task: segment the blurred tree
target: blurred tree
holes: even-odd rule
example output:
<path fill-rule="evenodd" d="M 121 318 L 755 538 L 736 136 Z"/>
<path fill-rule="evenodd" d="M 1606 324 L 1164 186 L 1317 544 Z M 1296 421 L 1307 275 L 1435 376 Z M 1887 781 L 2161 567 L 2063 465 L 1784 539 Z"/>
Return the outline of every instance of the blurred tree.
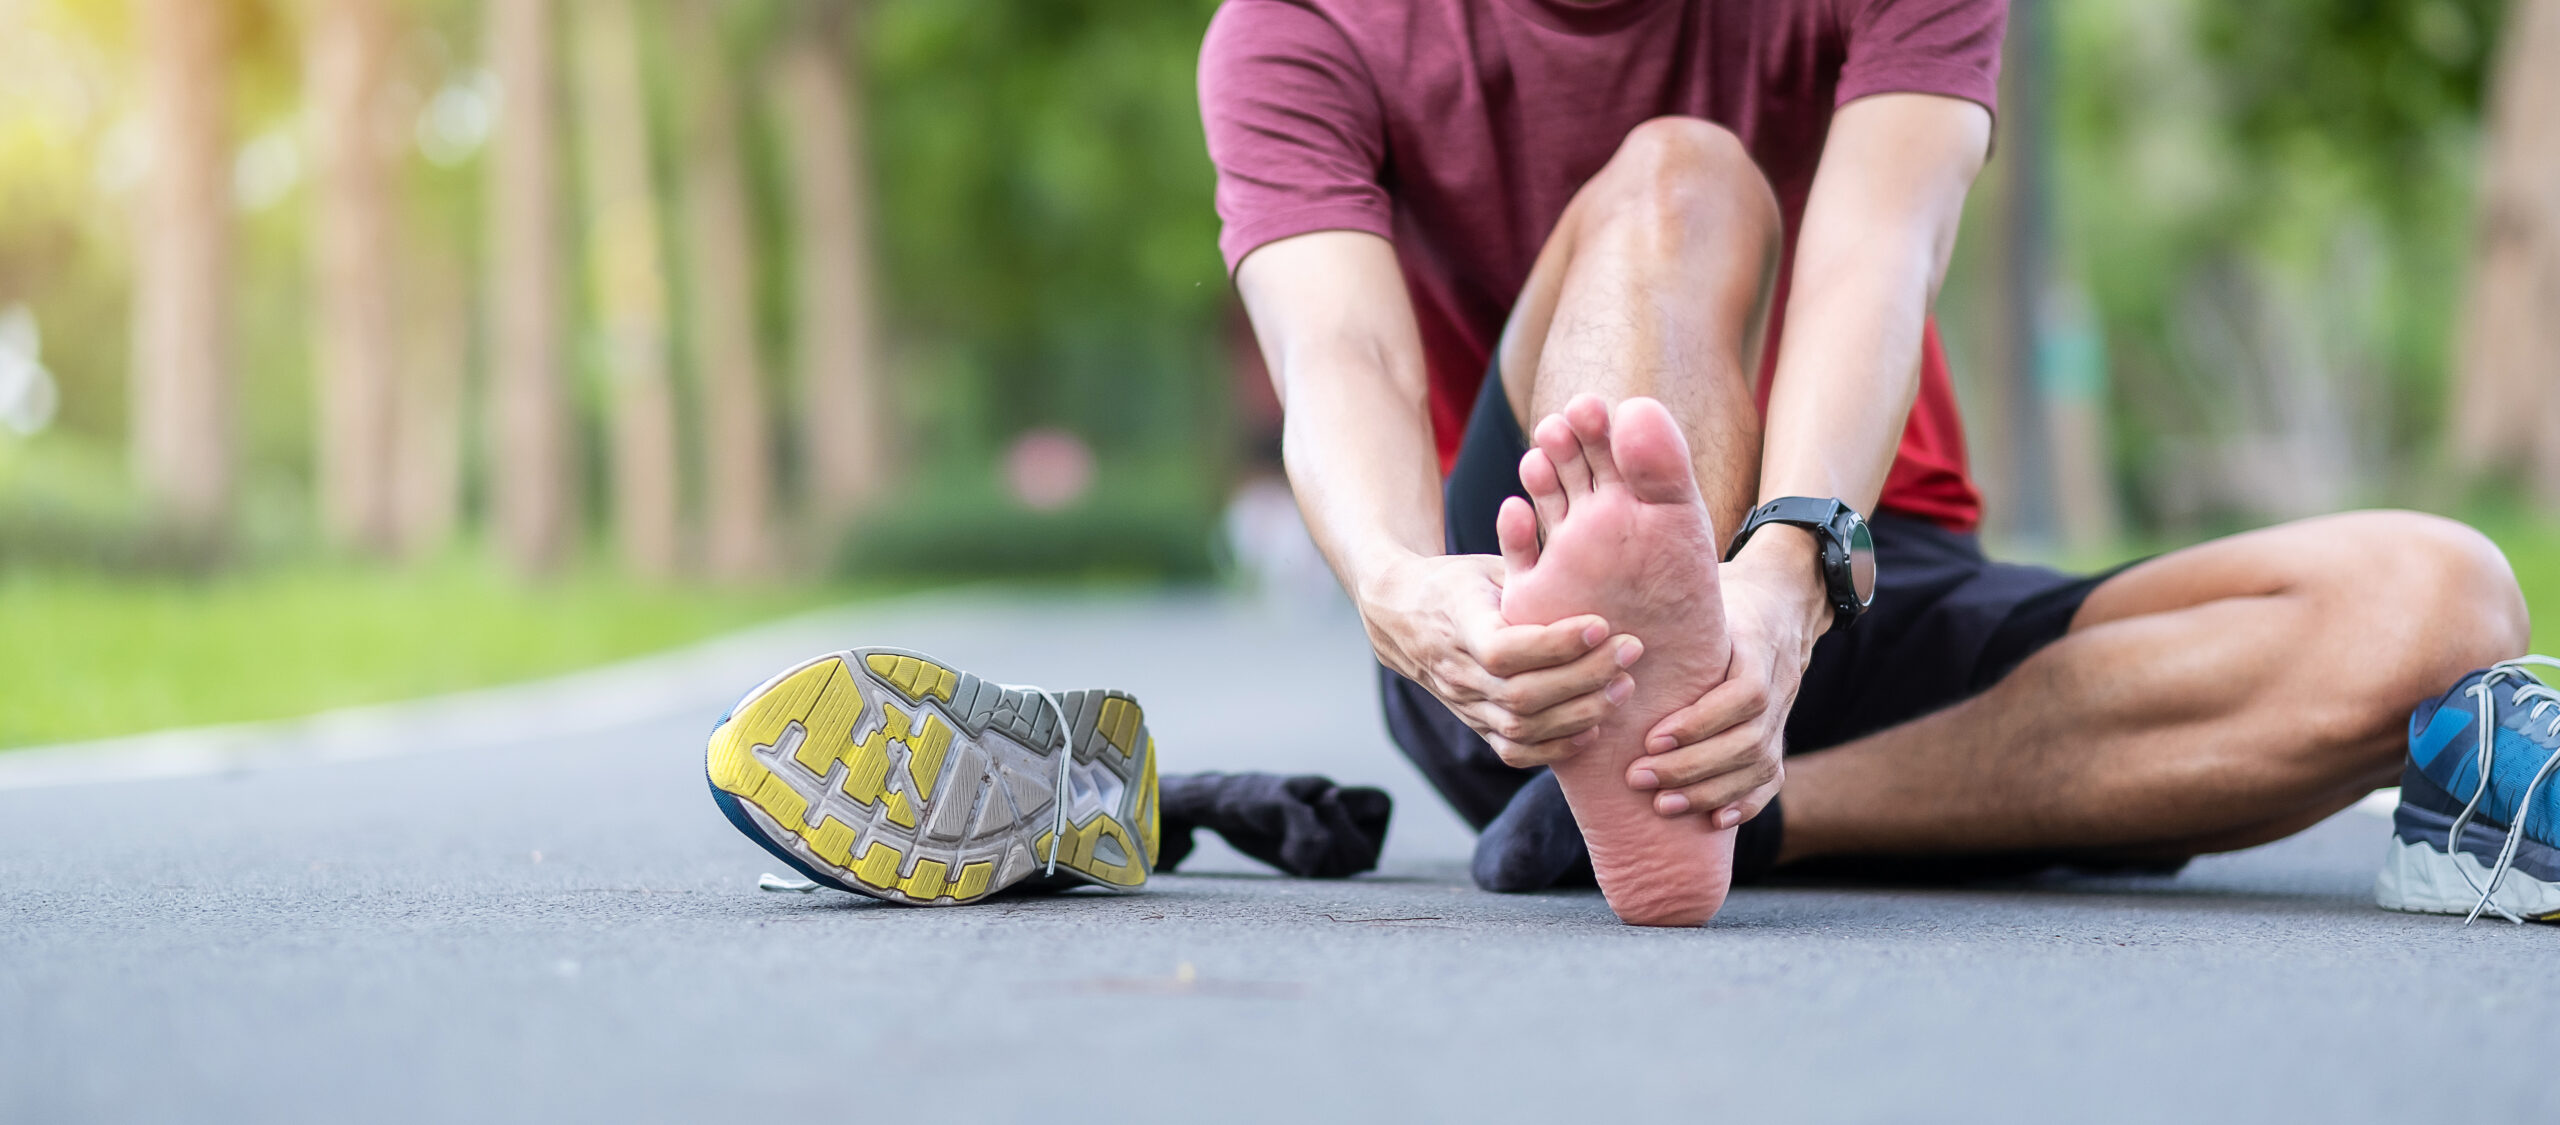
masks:
<path fill-rule="evenodd" d="M 777 45 L 771 80 L 776 117 L 784 135 L 790 221 L 796 255 L 794 338 L 806 497 L 820 542 L 830 547 L 857 508 L 884 485 L 892 460 L 881 385 L 873 265 L 871 190 L 865 153 L 862 90 L 848 42 L 849 0 L 790 0 L 793 16 Z"/>
<path fill-rule="evenodd" d="M 872 66 L 869 114 L 880 194 L 884 313 L 896 327 L 907 377 L 899 382 L 901 415 L 937 438 L 913 452 L 945 459 L 937 475 L 968 471 L 1017 433 L 1038 426 L 1065 426 L 1091 442 L 1107 467 L 1121 462 L 1205 493 L 1221 492 L 1230 433 L 1221 423 L 1229 377 L 1223 318 L 1232 293 L 1214 246 L 1218 223 L 1196 102 L 1196 57 L 1214 0 L 1133 5 L 1106 0 L 876 0 L 859 53 Z"/>
<path fill-rule="evenodd" d="M 2437 503 L 2422 471 L 2443 428 L 2446 365 L 2471 183 L 2480 78 L 2498 0 L 2275 0 L 2238 6 L 2202 0 L 2078 0 L 2057 6 L 2056 122 L 2058 255 L 2087 288 L 2103 344 L 2113 448 L 2139 512 L 2154 525 L 2202 530 L 2374 501 Z"/>
<path fill-rule="evenodd" d="M 2560 115 L 2560 0 L 2512 0 L 2497 62 L 2483 159 L 2481 199 L 2466 318 L 2457 361 L 2457 401 L 2451 438 L 2456 462 L 2468 474 L 2529 467 L 2545 506 L 2560 512 Z"/>
<path fill-rule="evenodd" d="M 680 42 L 683 170 L 682 209 L 686 236 L 685 291 L 693 362 L 700 394 L 699 422 L 704 460 L 706 564 L 713 576 L 732 580 L 759 576 L 772 568 L 770 525 L 772 457 L 763 368 L 755 332 L 750 227 L 737 136 L 741 121 L 729 74 L 728 47 L 715 0 L 676 0 L 674 27 Z"/>
<path fill-rule="evenodd" d="M 393 183 L 407 139 L 393 94 L 393 55 L 402 32 L 388 0 L 321 0 L 311 15 L 307 45 L 308 90 L 317 150 L 313 251 L 317 385 L 316 482 L 324 530 L 334 544 L 375 553 L 391 551 L 399 533 L 395 484 L 400 353 L 396 289 L 400 272 L 393 212 Z"/>
<path fill-rule="evenodd" d="M 521 573 L 549 573 L 561 565 L 576 521 L 570 400 L 563 364 L 562 232 L 560 225 L 559 125 L 556 26 L 554 0 L 486 0 L 487 52 L 500 85 L 501 107 L 488 171 L 489 219 L 486 293 L 491 334 L 489 385 L 491 424 L 489 488 L 499 544 Z"/>
<path fill-rule="evenodd" d="M 228 68 L 235 14 L 230 0 L 138 0 L 135 12 L 142 56 L 142 109 L 148 166 L 137 228 L 130 451 L 140 483 L 164 517 L 193 535 L 219 536 L 229 515 L 235 473 L 228 293 L 230 289 L 232 190 L 228 127 Z"/>
<path fill-rule="evenodd" d="M 460 515 L 462 483 L 462 389 L 468 363 L 469 299 L 465 267 L 451 247 L 433 245 L 414 238 L 404 241 L 401 336 L 392 461 L 395 549 L 412 561 L 433 559 L 449 542 Z"/>
<path fill-rule="evenodd" d="M 666 277 L 637 22 L 632 0 L 592 0 L 579 6 L 575 25 L 581 182 L 586 197 L 588 266 L 610 431 L 609 455 L 613 521 L 624 562 L 644 577 L 667 578 L 679 568 L 679 473 L 675 409 L 669 372 Z"/>

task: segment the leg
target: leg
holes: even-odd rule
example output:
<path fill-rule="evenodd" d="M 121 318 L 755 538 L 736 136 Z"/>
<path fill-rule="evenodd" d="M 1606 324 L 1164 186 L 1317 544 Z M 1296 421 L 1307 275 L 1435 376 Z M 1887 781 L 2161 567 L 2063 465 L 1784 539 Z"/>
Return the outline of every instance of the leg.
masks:
<path fill-rule="evenodd" d="M 1776 243 L 1775 203 L 1731 135 L 1701 123 L 1663 119 L 1633 132 L 1612 162 L 1580 191 L 1545 250 L 1503 342 L 1506 397 L 1545 417 L 1519 473 L 1548 537 L 1539 547 L 1528 503 L 1510 502 L 1497 523 L 1508 567 L 1503 606 L 1511 621 L 1544 621 L 1594 611 L 1647 643 L 1635 690 L 1587 749 L 1553 765 L 1605 896 L 1622 919 L 1640 924 L 1693 925 L 1715 914 L 1731 881 L 1732 834 L 1693 818 L 1663 818 L 1623 778 L 1652 724 L 1695 699 L 1724 676 L 1727 658 L 1715 569 L 1722 545 L 1713 508 L 1722 509 L 1726 532 L 1738 520 L 1757 477 L 1757 427 L 1748 381 Z M 1700 485 L 1716 489 L 1713 507 Z"/>
<path fill-rule="evenodd" d="M 2397 777 L 2406 714 L 2467 671 L 2524 650 L 2528 618 L 2512 574 L 2492 544 L 2460 524 L 2416 514 L 2373 512 L 2318 518 L 2212 542 L 2138 565 L 2100 585 L 2079 608 L 2068 635 L 2037 653 L 1991 689 L 1945 710 L 1864 738 L 1790 759 L 1782 862 L 1827 855 L 1954 854 L 2065 848 L 2136 859 L 2178 857 L 2263 844 L 2311 825 Z"/>
<path fill-rule="evenodd" d="M 1612 402 L 1641 395 L 1663 401 L 1682 430 L 1715 526 L 1730 535 L 1752 503 L 1759 472 L 1760 432 L 1752 392 L 1783 226 L 1773 192 L 1739 140 L 1723 128 L 1696 119 L 1662 117 L 1633 129 L 1610 162 L 1578 191 L 1538 256 L 1497 347 L 1502 384 L 1524 434 L 1580 393 L 1595 393 Z"/>

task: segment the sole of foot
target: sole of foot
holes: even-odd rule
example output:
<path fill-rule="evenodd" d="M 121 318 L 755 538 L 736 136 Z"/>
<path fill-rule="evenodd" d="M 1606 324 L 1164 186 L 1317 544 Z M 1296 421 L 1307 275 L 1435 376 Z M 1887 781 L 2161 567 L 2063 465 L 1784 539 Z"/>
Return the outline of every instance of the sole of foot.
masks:
<path fill-rule="evenodd" d="M 1117 691 L 1049 692 L 993 683 L 911 651 L 867 647 L 820 656 L 790 667 L 748 693 L 714 727 L 705 766 L 715 802 L 738 830 L 812 880 L 838 890 L 911 905 L 963 905 L 1024 882 L 1136 889 L 1148 879 L 1160 841 L 1155 747 L 1136 699 Z"/>
<path fill-rule="evenodd" d="M 1650 398 L 1630 398 L 1613 409 L 1596 396 L 1582 395 L 1539 423 L 1520 471 L 1530 502 L 1508 501 L 1497 523 L 1509 569 L 1503 595 L 1503 616 L 1516 623 L 1543 624 L 1579 614 L 1598 614 L 1644 643 L 1644 656 L 1632 670 L 1637 689 L 1603 724 L 1592 746 L 1553 767 L 1585 838 L 1604 898 L 1622 921 L 1639 925 L 1685 926 L 1705 923 L 1719 910 L 1730 887 L 1734 830 L 1713 830 L 1702 815 L 1664 816 L 1653 810 L 1652 794 L 1629 787 L 1625 776 L 1654 724 L 1700 698 L 1726 675 L 1730 653 L 1717 577 L 1718 540 L 1695 481 L 1686 441 L 1665 406 Z"/>

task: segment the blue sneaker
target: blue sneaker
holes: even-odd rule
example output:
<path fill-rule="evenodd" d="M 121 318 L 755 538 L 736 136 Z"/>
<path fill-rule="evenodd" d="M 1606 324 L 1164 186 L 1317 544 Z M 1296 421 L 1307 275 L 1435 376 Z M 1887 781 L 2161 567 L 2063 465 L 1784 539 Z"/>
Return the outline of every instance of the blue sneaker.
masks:
<path fill-rule="evenodd" d="M 2513 921 L 2560 921 L 2560 786 L 2550 779 L 2560 768 L 2560 695 L 2527 670 L 2529 665 L 2560 667 L 2560 659 L 2530 655 L 2470 673 L 2439 699 L 2421 705 L 2413 712 L 2392 847 L 2376 886 L 2377 904 L 2391 910 L 2465 915 L 2466 924 L 2487 909 Z"/>
<path fill-rule="evenodd" d="M 793 666 L 752 691 L 716 724 L 707 748 L 706 771 L 715 803 L 737 829 L 818 885 L 916 906 L 966 904 L 1022 882 L 1135 889 L 1146 883 L 1160 845 L 1155 746 L 1136 700 L 1116 690 L 1059 692 L 992 683 L 907 650 L 866 648 L 821 656 Z"/>

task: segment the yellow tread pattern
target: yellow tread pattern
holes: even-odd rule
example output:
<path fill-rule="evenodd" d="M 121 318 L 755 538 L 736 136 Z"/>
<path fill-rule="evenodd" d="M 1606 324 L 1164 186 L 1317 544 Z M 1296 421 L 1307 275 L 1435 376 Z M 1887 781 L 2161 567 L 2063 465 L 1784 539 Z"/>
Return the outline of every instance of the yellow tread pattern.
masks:
<path fill-rule="evenodd" d="M 897 870 L 903 858 L 903 852 L 890 845 L 876 840 L 871 842 L 852 870 L 855 878 L 866 885 L 885 890 L 895 888 Z"/>
<path fill-rule="evenodd" d="M 930 901 L 947 893 L 947 865 L 941 860 L 925 859 L 919 861 L 913 873 L 899 881 L 899 889 L 911 897 L 925 901 Z"/>
<path fill-rule="evenodd" d="M 852 749 L 851 735 L 863 705 L 863 698 L 848 669 L 839 661 L 834 661 L 832 672 L 804 720 L 805 738 L 794 758 L 815 777 L 822 779 L 826 777 L 833 762 Z"/>
<path fill-rule="evenodd" d="M 1151 871 L 1160 847 L 1159 789 L 1156 768 L 1156 742 L 1151 736 L 1146 739 L 1140 782 L 1142 789 L 1139 806 L 1140 835 L 1145 845 L 1144 858 L 1147 870 Z"/>
<path fill-rule="evenodd" d="M 1146 880 L 1148 859 L 1137 850 L 1137 845 L 1125 827 L 1108 814 L 1098 814 L 1085 824 L 1072 827 L 1057 843 L 1057 863 L 1103 882 L 1117 886 L 1137 886 Z M 1118 842 L 1127 861 L 1120 864 L 1105 863 L 1095 856 L 1096 845 L 1106 835 Z M 1053 832 L 1045 831 L 1034 842 L 1033 859 L 1044 865 L 1048 860 Z"/>
<path fill-rule="evenodd" d="M 835 674 L 843 670 L 842 661 L 830 659 L 814 663 L 788 676 L 741 707 L 712 738 L 707 765 L 712 784 L 738 796 L 751 798 L 760 788 L 767 771 L 754 760 L 752 747 L 775 744 L 790 724 L 806 717 Z"/>
<path fill-rule="evenodd" d="M 1097 732 L 1126 758 L 1136 750 L 1135 735 L 1142 721 L 1141 711 L 1133 701 L 1111 696 L 1102 702 L 1097 721 Z"/>
<path fill-rule="evenodd" d="M 909 774 L 918 800 L 931 799 L 954 735 L 954 730 L 937 715 L 927 712 L 921 733 L 910 743 Z"/>
<path fill-rule="evenodd" d="M 884 801 L 885 815 L 890 822 L 902 828 L 912 829 L 916 827 L 918 822 L 915 812 L 903 791 L 891 791 Z"/>
<path fill-rule="evenodd" d="M 848 762 L 848 772 L 842 787 L 845 795 L 859 804 L 869 806 L 879 800 L 886 785 L 890 760 L 887 735 L 876 729 L 855 750 Z"/>
<path fill-rule="evenodd" d="M 836 867 L 843 868 L 849 863 L 851 846 L 858 834 L 854 828 L 833 817 L 825 817 L 819 830 L 807 839 L 812 851 Z"/>
<path fill-rule="evenodd" d="M 867 666 L 876 674 L 913 700 L 920 700 L 929 696 L 951 703 L 959 676 L 951 669 L 910 656 L 876 653 L 866 659 Z"/>

